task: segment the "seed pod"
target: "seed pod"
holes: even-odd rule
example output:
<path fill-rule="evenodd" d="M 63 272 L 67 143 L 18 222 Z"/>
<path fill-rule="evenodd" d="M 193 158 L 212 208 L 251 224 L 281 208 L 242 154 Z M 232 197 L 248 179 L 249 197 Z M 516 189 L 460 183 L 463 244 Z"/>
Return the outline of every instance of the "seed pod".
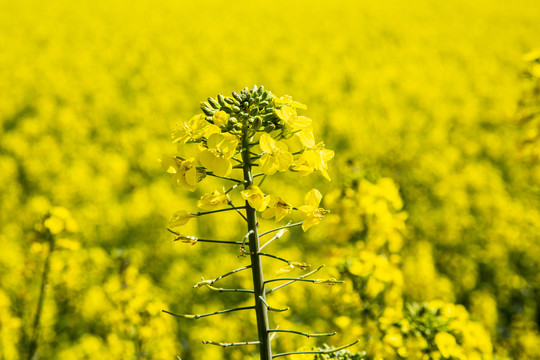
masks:
<path fill-rule="evenodd" d="M 203 106 L 202 105 L 201 109 L 204 113 L 205 115 L 209 116 L 213 116 L 214 110 L 210 109 L 209 107 Z"/>
<path fill-rule="evenodd" d="M 252 127 L 254 130 L 258 130 L 262 125 L 262 120 L 261 118 L 257 116 L 258 117 L 253 118 Z"/>
<path fill-rule="evenodd" d="M 238 101 L 240 103 L 242 102 L 242 98 L 239 94 L 234 91 L 232 93 L 234 99 Z"/>
<path fill-rule="evenodd" d="M 266 125 L 264 131 L 268 133 L 269 133 L 275 130 L 275 125 L 272 123 L 268 123 L 270 124 Z"/>
<path fill-rule="evenodd" d="M 225 99 L 223 95 L 219 94 L 217 96 L 218 103 L 222 106 L 225 106 Z"/>
<path fill-rule="evenodd" d="M 212 107 L 213 108 L 217 110 L 220 109 L 220 105 L 214 98 L 210 97 L 208 98 L 208 102 Z"/>

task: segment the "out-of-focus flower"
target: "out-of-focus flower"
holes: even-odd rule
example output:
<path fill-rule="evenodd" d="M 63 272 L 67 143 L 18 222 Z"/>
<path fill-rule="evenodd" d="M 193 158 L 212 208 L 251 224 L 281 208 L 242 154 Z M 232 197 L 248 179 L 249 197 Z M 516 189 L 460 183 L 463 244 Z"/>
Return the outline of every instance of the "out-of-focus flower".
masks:
<path fill-rule="evenodd" d="M 43 223 L 44 227 L 48 229 L 50 233 L 55 235 L 64 232 L 74 232 L 78 230 L 77 224 L 73 218 L 68 210 L 63 207 L 53 207 L 46 218 Z"/>

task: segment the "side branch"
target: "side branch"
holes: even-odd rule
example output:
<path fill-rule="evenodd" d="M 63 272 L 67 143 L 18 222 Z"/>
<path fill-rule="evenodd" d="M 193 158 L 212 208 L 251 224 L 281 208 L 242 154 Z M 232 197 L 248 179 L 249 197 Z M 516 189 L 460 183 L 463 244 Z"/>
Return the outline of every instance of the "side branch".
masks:
<path fill-rule="evenodd" d="M 212 286 L 208 283 L 204 283 L 200 285 L 203 286 L 203 285 L 210 289 L 210 290 L 218 292 L 237 292 L 250 293 L 254 293 L 254 291 L 253 290 L 245 289 L 229 289 L 219 288 Z"/>
<path fill-rule="evenodd" d="M 194 289 L 195 288 L 202 286 L 206 286 L 207 284 L 211 285 L 220 280 L 226 277 L 234 274 L 241 271 L 252 268 L 251 267 L 251 265 L 247 265 L 249 266 L 242 267 L 229 272 L 217 277 L 217 278 L 210 280 L 204 280 L 194 285 Z"/>
<path fill-rule="evenodd" d="M 260 343 L 260 341 L 243 342 L 233 343 L 225 343 L 210 341 L 202 341 L 203 344 L 209 344 L 224 347 L 236 346 L 251 345 L 259 345 Z"/>
<path fill-rule="evenodd" d="M 274 358 L 291 355 L 302 354 L 327 354 L 337 352 L 352 346 L 356 344 L 360 340 L 357 340 L 353 342 L 353 343 L 336 348 L 331 349 L 327 350 L 310 351 L 292 352 L 277 354 L 273 355 L 272 358 Z"/>
<path fill-rule="evenodd" d="M 341 283 L 345 282 L 341 280 L 337 280 L 333 278 L 327 279 L 304 279 L 299 277 L 297 278 L 279 278 L 267 280 L 266 279 L 265 284 L 267 283 L 279 281 L 291 281 L 295 282 L 297 281 L 304 282 L 308 282 L 316 284 L 325 284 L 332 285 Z"/>
<path fill-rule="evenodd" d="M 261 247 L 260 245 L 259 251 L 260 251 L 265 247 L 274 241 L 280 238 L 286 233 L 287 229 L 280 229 L 277 234 L 264 244 Z"/>
<path fill-rule="evenodd" d="M 300 269 L 304 270 L 310 266 L 312 266 L 303 262 L 298 262 L 285 259 L 275 255 L 264 253 L 259 252 L 258 254 L 261 256 L 264 256 L 276 259 L 284 262 L 291 266 L 300 268 Z"/>
<path fill-rule="evenodd" d="M 255 308 L 254 306 L 251 306 L 247 307 L 241 307 L 223 310 L 205 314 L 177 314 L 164 310 L 161 311 L 163 312 L 176 317 L 190 319 L 197 319 L 210 316 L 223 314 L 226 313 L 245 310 L 251 310 Z"/>
<path fill-rule="evenodd" d="M 207 175 L 218 178 L 226 180 L 231 181 L 242 184 L 245 181 L 241 180 L 217 175 L 212 172 L 206 172 L 206 176 Z"/>
<path fill-rule="evenodd" d="M 303 222 L 302 220 L 301 222 L 290 224 L 285 225 L 281 227 L 276 228 L 259 234 L 259 237 L 278 231 L 282 229 L 290 228 L 300 226 L 304 223 Z"/>
<path fill-rule="evenodd" d="M 268 304 L 262 296 L 259 296 L 259 298 L 263 303 L 269 311 L 280 312 L 288 311 L 289 309 L 289 307 L 282 309 L 274 308 L 268 305 Z"/>
<path fill-rule="evenodd" d="M 329 333 L 325 333 L 315 334 L 302 332 L 293 330 L 288 330 L 275 329 L 271 330 L 268 330 L 268 332 L 275 333 L 279 332 L 282 333 L 290 333 L 304 336 L 309 338 L 312 337 L 320 337 L 333 336 L 337 334 L 337 332 Z"/>
<path fill-rule="evenodd" d="M 267 291 L 266 294 L 272 293 L 273 292 L 279 289 L 289 285 L 295 282 L 296 281 L 290 281 L 286 283 L 278 286 Z M 298 278 L 303 279 L 317 272 L 325 266 L 323 264 L 316 269 L 308 273 L 298 277 Z"/>

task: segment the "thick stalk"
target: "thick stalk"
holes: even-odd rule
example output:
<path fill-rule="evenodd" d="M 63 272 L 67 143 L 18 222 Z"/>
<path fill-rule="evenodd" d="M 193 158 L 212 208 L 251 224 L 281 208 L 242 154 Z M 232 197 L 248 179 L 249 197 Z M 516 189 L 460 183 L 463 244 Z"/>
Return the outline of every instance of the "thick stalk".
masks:
<path fill-rule="evenodd" d="M 260 347 L 260 360 L 272 360 L 272 354 L 270 341 L 269 324 L 266 305 L 264 303 L 266 294 L 261 259 L 259 255 L 259 240 L 257 218 L 255 209 L 251 207 L 246 200 L 246 215 L 249 235 L 249 246 L 253 277 L 255 306 Z M 250 156 L 250 140 L 247 134 L 247 126 L 244 126 L 242 145 L 243 150 L 242 153 L 244 180 L 244 185 L 246 189 L 253 184 L 253 177 L 252 166 Z"/>

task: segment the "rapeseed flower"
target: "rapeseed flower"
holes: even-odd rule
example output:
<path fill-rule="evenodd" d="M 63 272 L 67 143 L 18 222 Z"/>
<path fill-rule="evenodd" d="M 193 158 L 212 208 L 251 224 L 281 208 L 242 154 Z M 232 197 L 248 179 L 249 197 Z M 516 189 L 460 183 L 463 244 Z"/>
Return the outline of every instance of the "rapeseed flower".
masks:
<path fill-rule="evenodd" d="M 195 158 L 192 157 L 185 160 L 178 158 L 169 157 L 161 160 L 162 168 L 172 175 L 173 173 L 172 181 L 176 186 L 181 187 L 190 191 L 195 191 L 197 183 L 203 179 L 206 176 L 204 170 L 198 169 L 196 166 Z"/>
<path fill-rule="evenodd" d="M 172 133 L 173 143 L 184 144 L 190 141 L 200 141 L 203 137 L 207 137 L 211 134 L 220 132 L 219 127 L 213 125 L 206 121 L 204 114 L 193 116 L 189 121 L 185 122 L 176 124 L 176 126 Z"/>
<path fill-rule="evenodd" d="M 227 176 L 232 170 L 232 166 L 230 160 L 234 155 L 238 144 L 238 139 L 234 136 L 229 134 L 215 133 L 209 136 L 206 145 L 207 147 L 200 153 L 200 160 L 203 166 L 212 171 L 219 176 Z"/>
<path fill-rule="evenodd" d="M 262 214 L 262 218 L 269 219 L 275 216 L 275 221 L 280 221 L 282 218 L 291 213 L 293 206 L 289 204 L 283 200 L 279 197 L 273 194 L 269 194 L 268 208 Z"/>
<path fill-rule="evenodd" d="M 327 171 L 327 161 L 331 160 L 334 156 L 334 151 L 325 148 L 323 142 L 321 142 L 312 148 L 304 151 L 294 165 L 293 170 L 299 171 L 301 175 L 305 176 L 311 173 L 316 170 L 320 171 L 325 178 L 330 181 L 331 179 Z"/>
<path fill-rule="evenodd" d="M 320 201 L 322 200 L 322 194 L 316 189 L 312 189 L 306 194 L 305 199 L 305 205 L 299 207 L 299 211 L 300 210 L 304 219 L 302 226 L 303 231 L 306 231 L 313 226 L 317 225 L 328 211 L 322 208 L 319 208 Z"/>
<path fill-rule="evenodd" d="M 219 110 L 220 111 L 216 111 L 213 115 L 213 120 L 215 125 L 220 127 L 227 124 L 227 123 L 229 119 L 230 115 L 223 111 Z"/>
<path fill-rule="evenodd" d="M 275 110 L 276 114 L 279 118 L 281 120 L 280 123 L 290 128 L 294 131 L 309 127 L 313 121 L 305 116 L 298 116 L 296 109 L 292 106 L 285 104 L 279 109 Z"/>
<path fill-rule="evenodd" d="M 269 134 L 265 133 L 261 135 L 259 142 L 261 150 L 264 152 L 260 159 L 261 170 L 267 175 L 273 175 L 278 171 L 282 172 L 288 170 L 293 162 L 293 155 L 289 152 L 286 144 L 281 141 L 277 141 L 271 138 Z"/>
<path fill-rule="evenodd" d="M 201 198 L 197 203 L 198 207 L 204 210 L 214 210 L 224 205 L 227 205 L 230 199 L 228 195 L 218 190 L 213 191 L 215 192 L 204 194 Z"/>
<path fill-rule="evenodd" d="M 179 210 L 174 213 L 169 221 L 169 228 L 173 229 L 181 226 L 184 225 L 192 218 L 199 216 L 199 214 L 197 213 L 188 213 L 187 211 L 183 210 Z"/>
<path fill-rule="evenodd" d="M 246 200 L 249 204 L 253 208 L 260 212 L 264 211 L 268 205 L 269 201 L 269 197 L 265 196 L 261 189 L 257 185 L 252 185 L 247 189 L 241 192 L 242 198 Z"/>

